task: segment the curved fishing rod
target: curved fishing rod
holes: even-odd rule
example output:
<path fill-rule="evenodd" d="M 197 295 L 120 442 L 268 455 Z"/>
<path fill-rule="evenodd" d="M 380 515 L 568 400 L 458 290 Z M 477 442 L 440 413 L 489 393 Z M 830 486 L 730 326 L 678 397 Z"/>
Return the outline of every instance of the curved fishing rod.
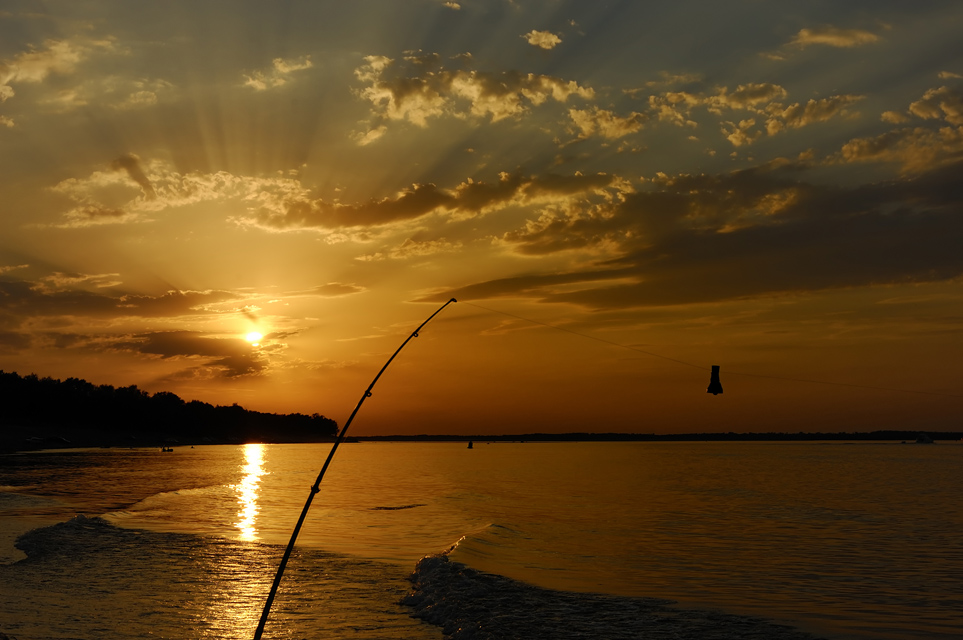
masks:
<path fill-rule="evenodd" d="M 410 334 L 387 361 L 366 389 L 360 400 L 341 430 L 330 451 L 316 480 L 312 487 L 282 558 L 254 635 L 254 640 L 260 640 L 287 563 L 294 547 L 298 535 L 314 497 L 320 491 L 319 486 L 325 473 L 329 466 L 338 447 L 343 441 L 350 425 L 361 406 L 367 398 L 372 396 L 371 391 L 381 376 L 394 359 L 413 337 L 417 337 L 420 330 L 449 304 L 458 300 L 451 298 L 430 316 Z"/>

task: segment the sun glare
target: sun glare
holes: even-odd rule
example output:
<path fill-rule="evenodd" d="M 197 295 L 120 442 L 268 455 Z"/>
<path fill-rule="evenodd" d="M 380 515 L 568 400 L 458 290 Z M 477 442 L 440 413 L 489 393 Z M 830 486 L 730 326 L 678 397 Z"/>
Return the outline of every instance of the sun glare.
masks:
<path fill-rule="evenodd" d="M 263 337 L 261 333 L 255 332 L 250 332 L 245 336 L 246 340 L 254 346 L 258 346 L 258 345 Z"/>

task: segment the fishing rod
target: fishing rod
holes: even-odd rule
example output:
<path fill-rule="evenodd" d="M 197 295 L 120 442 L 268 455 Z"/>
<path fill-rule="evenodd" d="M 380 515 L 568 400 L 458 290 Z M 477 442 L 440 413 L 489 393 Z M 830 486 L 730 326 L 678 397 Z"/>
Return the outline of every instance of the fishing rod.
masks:
<path fill-rule="evenodd" d="M 310 489 L 309 494 L 280 563 L 254 635 L 254 640 L 260 640 L 272 605 L 274 600 L 286 566 L 301 528 L 314 497 L 320 491 L 319 486 L 325 473 L 329 466 L 338 447 L 343 441 L 350 425 L 364 401 L 372 395 L 371 391 L 383 373 L 395 358 L 411 339 L 418 336 L 420 330 L 446 307 L 453 302 L 457 302 L 456 298 L 452 298 L 439 308 L 411 333 L 386 362 L 367 388 L 358 403 L 341 430 L 331 449 L 315 482 Z"/>

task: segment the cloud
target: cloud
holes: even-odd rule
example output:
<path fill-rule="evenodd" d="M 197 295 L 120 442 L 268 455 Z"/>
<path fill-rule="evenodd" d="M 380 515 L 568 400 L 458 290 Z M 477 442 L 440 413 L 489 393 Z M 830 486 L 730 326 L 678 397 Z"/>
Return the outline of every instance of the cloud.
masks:
<path fill-rule="evenodd" d="M 568 271 L 482 281 L 427 296 L 426 300 L 522 297 L 543 301 L 572 303 L 596 309 L 688 304 L 799 293 L 846 287 L 941 281 L 963 276 L 963 254 L 957 245 L 963 231 L 963 173 L 959 162 L 916 177 L 844 188 L 807 183 L 798 179 L 801 164 L 777 163 L 725 174 L 660 176 L 648 183 L 647 189 L 626 194 L 603 207 L 575 216 L 561 212 L 502 239 L 523 253 L 546 254 L 568 250 L 574 246 L 605 246 L 608 258 Z"/>
<path fill-rule="evenodd" d="M 774 100 L 784 98 L 787 94 L 786 90 L 779 85 L 768 83 L 751 83 L 744 85 L 738 85 L 735 91 L 731 92 L 725 87 L 719 88 L 716 94 L 707 96 L 703 99 L 703 103 L 713 112 L 719 114 L 726 109 L 753 109 L 761 104 L 770 102 Z"/>
<path fill-rule="evenodd" d="M 787 128 L 791 129 L 800 128 L 815 123 L 826 121 L 832 118 L 849 114 L 848 107 L 864 99 L 864 96 L 854 95 L 838 95 L 818 100 L 811 99 L 804 105 L 797 103 L 784 107 L 779 104 L 773 104 L 766 108 L 771 117 L 766 122 L 767 132 L 772 135 Z"/>
<path fill-rule="evenodd" d="M 156 199 L 156 193 L 149 180 L 140 165 L 140 161 L 139 157 L 132 153 L 128 153 L 114 160 L 111 164 L 111 168 L 116 171 L 123 171 L 136 183 L 142 188 L 145 197 L 149 199 Z"/>
<path fill-rule="evenodd" d="M 296 177 L 257 178 L 237 175 L 226 172 L 181 174 L 159 161 L 145 162 L 132 154 L 127 154 L 111 162 L 110 171 L 95 171 L 86 178 L 69 178 L 52 189 L 77 203 L 64 214 L 66 221 L 60 226 L 70 228 L 98 225 L 149 221 L 147 216 L 167 209 L 207 202 L 230 203 L 247 212 L 228 218 L 234 223 L 272 231 L 362 229 L 415 220 L 431 214 L 443 214 L 458 218 L 472 217 L 512 205 L 542 205 L 625 187 L 615 176 L 604 174 L 527 176 L 518 172 L 501 174 L 496 182 L 469 180 L 446 190 L 433 184 L 415 184 L 388 197 L 353 203 L 315 199 Z M 592 110 L 584 126 L 604 137 L 625 135 L 639 128 L 644 116 L 635 113 L 623 119 L 603 110 Z"/>
<path fill-rule="evenodd" d="M 547 31 L 541 31 L 533 30 L 528 33 L 521 36 L 531 45 L 547 50 L 551 50 L 562 42 L 561 38 L 557 35 Z"/>
<path fill-rule="evenodd" d="M 669 122 L 678 126 L 697 126 L 697 123 L 689 119 L 689 114 L 694 107 L 704 104 L 702 96 L 686 92 L 667 92 L 660 95 L 648 96 L 649 108 L 659 121 Z"/>
<path fill-rule="evenodd" d="M 462 242 L 450 242 L 445 239 L 419 241 L 408 237 L 401 245 L 393 248 L 386 253 L 379 252 L 360 256 L 355 259 L 366 262 L 382 261 L 386 259 L 399 260 L 456 252 L 463 248 Z"/>
<path fill-rule="evenodd" d="M 649 89 L 653 88 L 677 85 L 682 85 L 696 83 L 702 81 L 704 77 L 702 74 L 692 73 L 673 73 L 666 71 L 660 71 L 658 80 L 649 81 L 645 83 L 645 87 Z M 645 90 L 644 89 L 628 89 L 623 92 L 634 97 Z"/>
<path fill-rule="evenodd" d="M 164 80 L 156 79 L 120 80 L 118 79 L 108 84 L 105 88 L 107 94 L 104 98 L 110 100 L 109 105 L 118 110 L 130 110 L 153 106 L 158 103 L 161 95 L 174 91 L 174 85 Z"/>
<path fill-rule="evenodd" d="M 946 71 L 940 71 L 937 76 L 941 79 L 963 79 L 963 75 L 957 73 Z"/>
<path fill-rule="evenodd" d="M 117 286 L 122 284 L 117 273 L 101 274 L 88 274 L 56 272 L 50 275 L 42 277 L 40 280 L 46 290 L 72 287 L 83 284 L 90 284 L 98 288 L 104 288 Z"/>
<path fill-rule="evenodd" d="M 354 284 L 346 284 L 333 282 L 318 286 L 314 290 L 315 293 L 324 297 L 338 297 L 360 293 L 366 290 L 365 288 Z"/>
<path fill-rule="evenodd" d="M 222 376 L 231 378 L 261 373 L 267 366 L 266 358 L 256 349 L 243 340 L 237 339 L 213 337 L 208 334 L 191 331 L 170 331 L 138 334 L 112 343 L 109 348 L 115 351 L 124 351 L 159 357 L 163 359 L 204 359 L 204 368 L 216 370 Z"/>
<path fill-rule="evenodd" d="M 886 111 L 881 114 L 881 121 L 893 124 L 899 124 L 907 122 L 910 120 L 909 116 L 896 111 Z"/>
<path fill-rule="evenodd" d="M 67 112 L 93 104 L 121 111 L 139 109 L 156 105 L 162 95 L 172 93 L 175 87 L 169 82 L 159 79 L 130 79 L 112 75 L 87 77 L 70 87 L 62 89 L 38 99 L 38 103 L 55 112 Z"/>
<path fill-rule="evenodd" d="M 925 172 L 944 165 L 954 163 L 963 155 L 963 90 L 958 86 L 940 86 L 926 91 L 920 99 L 911 103 L 906 112 L 890 111 L 882 112 L 881 121 L 893 124 L 905 124 L 914 118 L 940 121 L 937 128 L 928 128 L 921 126 L 895 129 L 873 137 L 853 138 L 830 158 L 830 162 L 849 163 L 881 162 L 899 164 L 904 174 Z M 954 126 L 942 126 L 943 122 Z"/>
<path fill-rule="evenodd" d="M 307 197 L 307 191 L 297 178 L 280 176 L 267 178 L 234 175 L 226 171 L 179 173 L 162 161 L 145 162 L 132 154 L 125 154 L 111 163 L 108 171 L 95 171 L 85 178 L 67 178 L 50 189 L 75 201 L 76 206 L 63 214 L 66 220 L 60 227 L 75 228 L 101 224 L 114 224 L 146 221 L 148 215 L 171 208 L 188 206 L 206 202 L 234 202 L 242 208 L 279 208 L 282 202 Z M 141 188 L 139 196 L 132 187 L 132 183 Z"/>
<path fill-rule="evenodd" d="M 593 107 L 587 110 L 569 109 L 569 115 L 579 130 L 579 138 L 589 138 L 596 134 L 606 139 L 617 139 L 638 131 L 648 119 L 647 115 L 637 112 L 633 112 L 624 117 L 618 116 L 611 111 Z"/>
<path fill-rule="evenodd" d="M 843 29 L 831 26 L 821 26 L 821 27 L 801 29 L 788 45 L 804 48 L 814 45 L 823 45 L 846 48 L 854 47 L 872 43 L 879 40 L 879 36 L 867 31 L 855 29 Z"/>
<path fill-rule="evenodd" d="M 500 174 L 499 181 L 492 183 L 469 179 L 450 190 L 442 189 L 433 184 L 415 184 L 391 197 L 354 204 L 334 203 L 318 199 L 301 198 L 284 200 L 275 207 L 262 207 L 255 214 L 244 219 L 242 223 L 268 230 L 281 231 L 308 229 L 330 229 L 374 227 L 417 219 L 435 213 L 444 213 L 457 217 L 473 217 L 514 204 L 534 205 L 565 201 L 572 197 L 600 193 L 608 189 L 621 189 L 616 177 L 606 174 L 565 176 L 554 174 L 539 176 L 527 176 L 517 172 Z"/>
<path fill-rule="evenodd" d="M 0 61 L 0 85 L 6 85 L 12 96 L 12 90 L 8 86 L 12 82 L 40 83 L 52 74 L 64 74 L 71 73 L 84 58 L 88 48 L 68 41 L 46 40 L 42 49 L 32 49 L 10 59 Z"/>
<path fill-rule="evenodd" d="M 250 87 L 256 91 L 262 91 L 283 86 L 287 83 L 294 72 L 305 70 L 314 67 L 309 54 L 296 59 L 289 59 L 277 58 L 273 59 L 271 68 L 265 71 L 255 71 L 250 74 L 245 74 L 243 86 Z"/>
<path fill-rule="evenodd" d="M 737 124 L 732 122 L 727 121 L 722 123 L 722 132 L 731 143 L 736 147 L 750 144 L 761 136 L 761 131 L 753 131 L 756 121 L 750 118 L 741 121 Z"/>
<path fill-rule="evenodd" d="M 963 125 L 963 88 L 942 86 L 938 88 L 928 90 L 921 99 L 910 104 L 909 111 L 912 115 L 925 119 L 945 119 L 948 123 L 956 125 Z"/>
<path fill-rule="evenodd" d="M 899 164 L 903 173 L 920 173 L 948 164 L 956 163 L 963 154 L 963 126 L 959 127 L 943 127 L 935 131 L 921 127 L 897 129 L 874 137 L 853 139 L 846 143 L 837 154 L 833 156 L 832 161 L 844 163 L 882 162 Z"/>
<path fill-rule="evenodd" d="M 312 228 L 332 229 L 346 227 L 362 227 L 382 225 L 421 217 L 452 201 L 450 196 L 440 191 L 433 184 L 416 184 L 394 196 L 353 205 L 326 202 L 322 200 L 301 199 L 284 202 L 281 210 L 261 208 L 253 219 L 248 220 L 261 228 L 280 230 Z"/>
<path fill-rule="evenodd" d="M 355 134 L 355 139 L 364 145 L 383 135 L 384 122 L 405 121 L 420 127 L 426 127 L 429 119 L 443 116 L 489 118 L 491 122 L 520 117 L 532 107 L 541 105 L 549 100 L 564 103 L 573 95 L 587 100 L 594 96 L 594 91 L 575 82 L 547 75 L 512 71 L 492 72 L 441 69 L 432 71 L 416 68 L 407 73 L 405 67 L 384 56 L 367 56 L 362 66 L 355 70 L 355 77 L 368 85 L 358 91 L 358 95 L 372 104 L 375 120 L 366 133 Z M 407 66 L 419 67 L 406 59 Z"/>
<path fill-rule="evenodd" d="M 109 40 L 76 39 L 74 40 L 46 40 L 41 48 L 32 48 L 11 58 L 0 60 L 0 105 L 15 95 L 13 85 L 19 83 L 43 83 L 50 75 L 64 75 L 73 73 L 79 65 L 95 50 L 111 50 L 114 44 Z M 77 103 L 85 104 L 77 92 L 69 89 L 59 92 L 55 97 L 46 99 L 49 104 L 60 104 L 66 107 Z M 12 120 L 3 117 L 0 122 L 8 126 L 13 126 Z"/>
<path fill-rule="evenodd" d="M 79 289 L 77 285 L 90 284 L 99 289 L 117 286 L 113 274 L 90 275 L 74 274 L 54 274 L 42 280 L 34 282 L 24 280 L 0 279 L 0 313 L 9 313 L 21 318 L 62 316 L 107 318 L 148 317 L 156 318 L 211 314 L 213 305 L 242 299 L 242 295 L 231 292 L 215 290 L 203 291 L 189 291 L 172 290 L 156 296 L 118 292 L 109 293 Z"/>
<path fill-rule="evenodd" d="M 744 111 L 766 119 L 766 132 L 771 136 L 785 130 L 799 128 L 834 118 L 850 115 L 849 107 L 865 98 L 858 95 L 837 95 L 822 99 L 811 99 L 806 104 L 794 103 L 787 106 L 779 101 L 789 96 L 785 88 L 774 83 L 746 83 L 731 91 L 726 87 L 717 87 L 714 93 L 666 92 L 649 97 L 649 111 L 657 120 L 681 126 L 697 127 L 698 123 L 693 118 L 693 110 L 703 108 L 714 115 L 723 117 L 734 111 Z M 737 122 L 730 120 L 720 121 L 722 134 L 736 147 L 747 145 L 759 138 L 761 133 L 753 128 L 757 122 L 755 118 L 746 118 Z"/>
<path fill-rule="evenodd" d="M 649 106 L 659 120 L 671 122 L 678 125 L 690 124 L 688 116 L 696 107 L 701 107 L 718 116 L 733 110 L 743 110 L 764 115 L 767 106 L 787 96 L 787 91 L 779 85 L 768 83 L 751 83 L 739 86 L 732 92 L 726 87 L 717 87 L 714 93 L 666 92 L 649 97 Z"/>

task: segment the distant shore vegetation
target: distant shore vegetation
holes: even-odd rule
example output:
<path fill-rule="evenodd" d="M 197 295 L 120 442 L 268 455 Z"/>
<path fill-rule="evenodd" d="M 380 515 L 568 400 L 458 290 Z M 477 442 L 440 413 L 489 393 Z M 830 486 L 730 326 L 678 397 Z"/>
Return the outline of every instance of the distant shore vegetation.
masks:
<path fill-rule="evenodd" d="M 230 406 L 217 406 L 197 400 L 185 401 L 174 393 L 163 391 L 151 394 L 134 385 L 116 388 L 110 385 L 96 385 L 79 378 L 61 380 L 32 374 L 24 376 L 0 370 L 0 425 L 4 433 L 2 448 L 12 449 L 76 446 L 158 446 L 176 444 L 267 442 L 315 442 L 332 440 L 337 432 L 337 422 L 322 415 L 264 413 L 245 409 L 236 403 Z"/>
<path fill-rule="evenodd" d="M 32 374 L 25 376 L 0 370 L 0 451 L 101 446 L 160 447 L 200 444 L 327 442 L 335 440 L 338 427 L 335 421 L 319 414 L 276 414 L 247 410 L 237 404 L 221 406 L 195 400 L 185 401 L 174 393 L 163 391 L 150 394 L 134 385 L 116 388 L 109 385 L 95 385 L 76 377 L 62 380 Z M 930 431 L 907 429 L 860 432 L 780 432 L 746 433 L 724 432 L 666 434 L 574 432 L 561 433 L 372 435 L 348 438 L 354 442 L 394 441 L 399 442 L 463 442 L 471 440 L 477 443 L 522 442 L 803 441 L 886 441 L 909 442 L 960 441 L 963 437 L 963 432 Z"/>

